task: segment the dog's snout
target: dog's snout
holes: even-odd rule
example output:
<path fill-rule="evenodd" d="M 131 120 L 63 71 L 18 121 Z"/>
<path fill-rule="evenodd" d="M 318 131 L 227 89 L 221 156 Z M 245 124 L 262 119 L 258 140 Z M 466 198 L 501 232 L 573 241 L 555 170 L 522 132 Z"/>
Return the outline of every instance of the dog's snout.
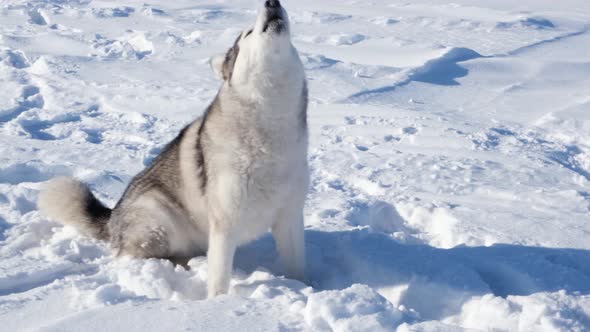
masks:
<path fill-rule="evenodd" d="M 262 32 L 267 32 L 269 28 L 273 33 L 278 35 L 283 31 L 288 29 L 288 22 L 286 17 L 285 12 L 281 6 L 279 0 L 265 0 L 265 9 L 262 17 L 264 21 Z"/>
<path fill-rule="evenodd" d="M 279 8 L 281 6 L 279 1 L 277 0 L 266 0 L 265 5 L 266 8 L 273 9 Z"/>

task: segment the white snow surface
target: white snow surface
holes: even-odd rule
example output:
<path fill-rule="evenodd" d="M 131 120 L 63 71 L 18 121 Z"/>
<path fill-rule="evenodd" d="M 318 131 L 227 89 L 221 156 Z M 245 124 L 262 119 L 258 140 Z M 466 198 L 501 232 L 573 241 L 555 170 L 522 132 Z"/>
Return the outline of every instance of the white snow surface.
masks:
<path fill-rule="evenodd" d="M 106 244 L 87 238 L 40 215 L 35 205 L 40 186 L 52 177 L 69 174 L 87 182 L 100 199 L 113 207 L 126 185 L 184 125 L 202 113 L 220 86 L 207 65 L 210 57 L 226 50 L 240 31 L 253 22 L 261 0 L 178 1 L 2 0 L 0 4 L 0 330 L 5 331 L 576 331 L 590 331 L 590 2 L 586 0 L 369 0 L 282 0 L 292 20 L 293 39 L 306 68 L 310 89 L 309 125 L 312 180 L 305 211 L 308 284 L 285 279 L 270 235 L 238 249 L 230 294 L 206 301 L 207 258 L 193 257 L 187 270 L 166 260 L 114 258 Z"/>

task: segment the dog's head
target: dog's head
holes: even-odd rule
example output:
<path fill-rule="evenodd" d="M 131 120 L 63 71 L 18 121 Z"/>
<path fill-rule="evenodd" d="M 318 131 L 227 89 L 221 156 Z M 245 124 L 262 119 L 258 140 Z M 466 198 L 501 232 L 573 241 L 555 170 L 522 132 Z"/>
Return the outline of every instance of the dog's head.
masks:
<path fill-rule="evenodd" d="M 294 65 L 301 65 L 298 56 L 291 43 L 288 17 L 286 12 L 278 0 L 267 0 L 260 12 L 254 25 L 240 33 L 233 46 L 223 55 L 214 56 L 211 60 L 211 65 L 216 75 L 230 85 L 265 84 L 259 80 L 267 81 L 286 73 Z"/>

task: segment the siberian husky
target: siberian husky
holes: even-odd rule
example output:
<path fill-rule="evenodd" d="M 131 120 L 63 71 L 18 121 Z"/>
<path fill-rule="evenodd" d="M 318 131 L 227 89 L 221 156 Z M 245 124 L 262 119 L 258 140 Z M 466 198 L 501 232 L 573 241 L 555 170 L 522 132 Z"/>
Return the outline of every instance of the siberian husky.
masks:
<path fill-rule="evenodd" d="M 307 88 L 303 67 L 296 50 L 291 43 L 288 17 L 278 0 L 267 0 L 260 12 L 254 25 L 241 33 L 227 53 L 213 58 L 210 64 L 223 82 L 216 97 L 202 116 L 187 126 L 164 149 L 154 162 L 132 180 L 120 200 L 112 210 L 95 198 L 87 186 L 72 178 L 57 178 L 47 183 L 39 198 L 38 206 L 45 215 L 62 223 L 72 225 L 87 235 L 110 242 L 117 254 L 145 258 L 151 257 L 183 260 L 206 252 L 208 259 L 208 294 L 210 298 L 228 291 L 236 247 L 261 236 L 270 229 L 275 240 L 288 277 L 303 280 L 305 263 L 304 242 L 303 207 L 309 181 L 307 158 L 308 137 L 307 124 Z"/>

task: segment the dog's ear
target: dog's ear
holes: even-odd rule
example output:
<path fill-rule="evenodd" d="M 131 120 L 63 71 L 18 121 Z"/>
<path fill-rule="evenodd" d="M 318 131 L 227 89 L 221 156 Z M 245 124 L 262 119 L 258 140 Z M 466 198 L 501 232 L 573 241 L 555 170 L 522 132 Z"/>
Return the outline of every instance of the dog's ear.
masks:
<path fill-rule="evenodd" d="M 210 59 L 209 63 L 213 72 L 218 79 L 222 80 L 224 79 L 223 74 L 223 67 L 225 59 L 225 54 L 221 54 L 214 56 Z"/>

